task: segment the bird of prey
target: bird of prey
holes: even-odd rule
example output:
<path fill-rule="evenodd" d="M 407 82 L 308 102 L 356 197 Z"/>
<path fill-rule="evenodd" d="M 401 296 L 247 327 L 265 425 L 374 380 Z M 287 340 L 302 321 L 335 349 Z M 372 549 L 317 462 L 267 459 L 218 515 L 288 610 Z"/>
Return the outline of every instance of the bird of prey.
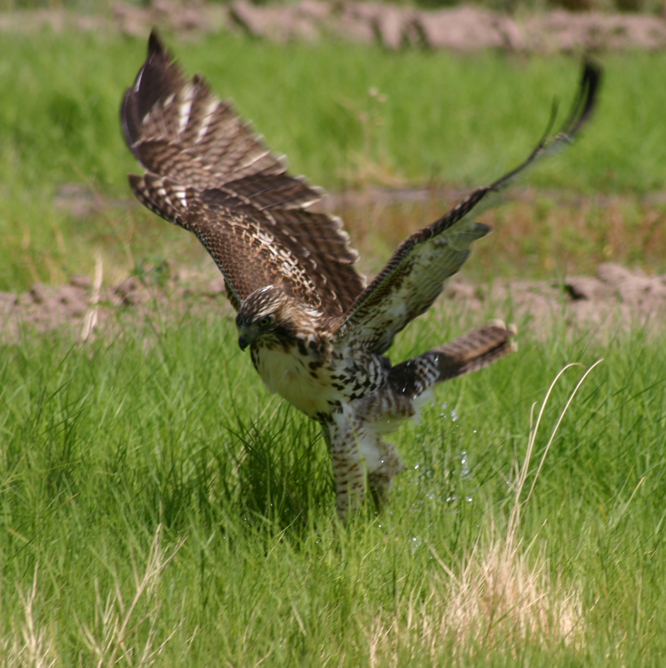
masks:
<path fill-rule="evenodd" d="M 332 461 L 338 515 L 343 519 L 363 501 L 367 483 L 378 506 L 386 500 L 393 478 L 402 468 L 400 456 L 383 437 L 416 412 L 435 384 L 482 368 L 511 352 L 513 330 L 498 322 L 476 329 L 449 343 L 394 366 L 386 356 L 396 334 L 433 304 L 447 279 L 457 272 L 469 256 L 471 243 L 489 233 L 489 227 L 472 219 L 497 201 L 499 193 L 537 159 L 570 142 L 592 114 L 600 75 L 596 66 L 586 64 L 570 116 L 558 135 L 547 132 L 523 164 L 489 186 L 477 189 L 451 211 L 406 239 L 375 278 L 368 282 L 353 267 L 357 257 L 338 218 L 308 210 L 323 194 L 302 178 L 290 175 L 283 160 L 271 152 L 228 102 L 219 100 L 199 75 L 188 80 L 154 32 L 149 37 L 147 58 L 121 104 L 121 124 L 126 143 L 146 173 L 128 177 L 136 198 L 159 216 L 194 233 L 212 256 L 225 279 L 226 292 L 236 312 L 239 348 L 249 348 L 252 362 L 268 389 L 278 394 L 321 425 Z"/>

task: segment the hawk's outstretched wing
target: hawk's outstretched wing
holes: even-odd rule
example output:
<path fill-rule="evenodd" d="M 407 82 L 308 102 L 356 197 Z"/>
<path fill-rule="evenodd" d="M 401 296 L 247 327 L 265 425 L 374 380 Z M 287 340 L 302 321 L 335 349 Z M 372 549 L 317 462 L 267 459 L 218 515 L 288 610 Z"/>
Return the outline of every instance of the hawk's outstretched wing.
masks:
<path fill-rule="evenodd" d="M 272 153 L 240 118 L 230 104 L 219 100 L 199 76 L 188 81 L 153 31 L 149 40 L 147 59 L 137 75 L 134 85 L 126 91 L 121 109 L 121 122 L 125 139 L 131 151 L 146 170 L 143 176 L 130 175 L 130 183 L 138 199 L 158 215 L 195 233 L 215 260 L 224 276 L 230 298 L 237 310 L 244 298 L 259 288 L 274 284 L 330 316 L 340 316 L 348 310 L 364 287 L 364 279 L 353 267 L 358 255 L 349 245 L 349 238 L 338 219 L 324 214 L 308 212 L 307 207 L 321 199 L 321 192 L 301 179 L 287 174 L 284 162 Z"/>
<path fill-rule="evenodd" d="M 488 227 L 470 219 L 501 201 L 500 193 L 537 160 L 570 143 L 590 116 L 594 108 L 600 79 L 600 70 L 590 63 L 585 63 L 578 94 L 566 123 L 558 134 L 550 137 L 550 128 L 528 158 L 517 168 L 488 187 L 477 189 L 469 197 L 440 219 L 412 235 L 399 246 L 384 268 L 358 297 L 348 312 L 340 319 L 336 335 L 338 341 L 351 340 L 380 355 L 389 349 L 395 335 L 413 319 L 427 310 L 442 291 L 445 280 L 457 272 L 468 257 L 471 242 L 489 233 Z"/>

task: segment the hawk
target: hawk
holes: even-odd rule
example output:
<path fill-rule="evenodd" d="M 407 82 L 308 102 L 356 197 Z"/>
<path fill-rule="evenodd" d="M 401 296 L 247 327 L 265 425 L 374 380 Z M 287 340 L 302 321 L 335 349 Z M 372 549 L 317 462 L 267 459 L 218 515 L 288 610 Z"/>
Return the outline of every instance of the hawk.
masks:
<path fill-rule="evenodd" d="M 339 219 L 309 209 L 323 194 L 301 177 L 290 176 L 283 160 L 271 152 L 228 102 L 219 100 L 199 75 L 188 80 L 154 32 L 149 37 L 147 58 L 121 104 L 121 124 L 126 143 L 146 173 L 128 176 L 131 187 L 140 202 L 161 217 L 194 233 L 215 261 L 224 278 L 227 296 L 237 313 L 238 342 L 242 350 L 249 348 L 252 362 L 267 387 L 321 425 L 330 453 L 336 489 L 336 509 L 342 519 L 363 501 L 367 483 L 378 506 L 386 500 L 393 478 L 402 468 L 400 456 L 384 436 L 417 412 L 435 384 L 480 369 L 513 351 L 513 329 L 497 323 L 478 328 L 449 343 L 394 366 L 386 356 L 396 334 L 433 304 L 444 284 L 467 260 L 472 242 L 488 234 L 489 227 L 472 219 L 497 201 L 500 192 L 537 159 L 570 142 L 591 115 L 601 74 L 593 64 L 585 64 L 578 93 L 570 115 L 559 134 L 546 134 L 522 165 L 489 186 L 477 189 L 451 211 L 406 239 L 375 278 L 368 282 L 353 267 L 358 257 Z"/>

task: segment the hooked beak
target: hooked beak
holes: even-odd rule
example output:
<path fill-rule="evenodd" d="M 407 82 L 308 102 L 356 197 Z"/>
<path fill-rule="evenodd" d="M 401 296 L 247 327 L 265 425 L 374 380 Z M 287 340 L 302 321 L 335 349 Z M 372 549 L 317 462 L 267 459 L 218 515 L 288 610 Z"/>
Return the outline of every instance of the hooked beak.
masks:
<path fill-rule="evenodd" d="M 251 342 L 249 338 L 244 336 L 239 336 L 238 343 L 242 351 L 244 351 L 250 343 Z"/>

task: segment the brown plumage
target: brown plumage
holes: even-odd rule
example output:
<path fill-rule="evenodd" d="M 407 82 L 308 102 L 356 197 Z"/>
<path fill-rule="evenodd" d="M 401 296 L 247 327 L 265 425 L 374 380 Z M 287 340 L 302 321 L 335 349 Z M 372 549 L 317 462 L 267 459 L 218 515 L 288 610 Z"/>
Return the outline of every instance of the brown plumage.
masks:
<path fill-rule="evenodd" d="M 321 199 L 321 192 L 300 178 L 288 175 L 283 161 L 274 155 L 240 118 L 230 104 L 217 99 L 203 80 L 196 76 L 189 82 L 153 32 L 149 40 L 149 55 L 132 88 L 127 90 L 121 108 L 123 134 L 131 151 L 147 172 L 142 176 L 130 176 L 130 184 L 139 200 L 158 215 L 195 233 L 210 253 L 224 275 L 232 302 L 237 309 L 245 298 L 257 289 L 271 284 L 278 285 L 301 300 L 331 315 L 344 315 L 365 284 L 353 265 L 359 255 L 349 245 L 349 238 L 338 219 L 324 214 L 308 212 L 307 207 Z"/>
<path fill-rule="evenodd" d="M 480 369 L 512 351 L 513 330 L 500 323 L 483 327 L 394 367 L 384 355 L 397 333 L 432 305 L 448 277 L 456 273 L 469 256 L 471 242 L 487 234 L 490 228 L 469 218 L 496 203 L 496 195 L 539 158 L 570 142 L 592 113 L 599 80 L 599 70 L 587 63 L 577 99 L 562 132 L 552 137 L 547 133 L 523 165 L 488 187 L 478 189 L 446 215 L 405 240 L 369 286 L 353 266 L 357 257 L 338 218 L 307 210 L 323 194 L 300 178 L 289 175 L 282 160 L 271 153 L 227 102 L 219 101 L 200 77 L 187 79 L 154 33 L 149 38 L 148 56 L 132 87 L 126 91 L 121 110 L 122 131 L 129 148 L 146 171 L 142 176 L 130 175 L 130 184 L 138 199 L 155 213 L 195 234 L 214 259 L 224 277 L 228 296 L 237 312 L 240 348 L 250 347 L 252 361 L 268 388 L 320 423 L 331 454 L 336 485 L 338 514 L 343 517 L 364 498 L 366 474 L 378 505 L 386 499 L 393 478 L 402 468 L 399 455 L 382 437 L 416 412 L 434 384 Z"/>

